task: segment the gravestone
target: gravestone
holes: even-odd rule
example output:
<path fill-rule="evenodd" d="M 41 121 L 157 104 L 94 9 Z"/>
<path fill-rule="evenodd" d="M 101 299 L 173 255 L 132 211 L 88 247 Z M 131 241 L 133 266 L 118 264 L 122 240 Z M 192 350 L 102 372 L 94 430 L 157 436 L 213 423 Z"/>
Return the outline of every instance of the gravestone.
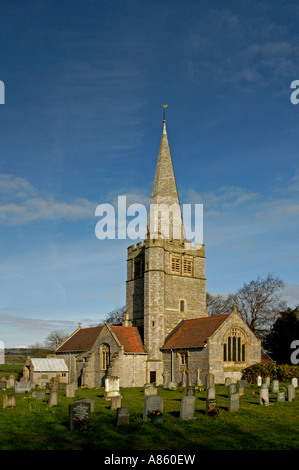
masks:
<path fill-rule="evenodd" d="M 207 389 L 213 387 L 214 385 L 214 375 L 210 373 L 209 372 L 206 376 L 206 387 Z"/>
<path fill-rule="evenodd" d="M 91 413 L 94 412 L 95 408 L 95 401 L 94 399 L 82 398 L 83 399 L 79 399 L 74 402 L 76 403 L 80 402 L 89 403 L 90 405 L 90 411 Z"/>
<path fill-rule="evenodd" d="M 292 377 L 291 383 L 294 387 L 295 388 L 299 387 L 298 386 L 298 380 L 295 376 L 293 379 Z"/>
<path fill-rule="evenodd" d="M 168 389 L 171 390 L 176 390 L 177 388 L 177 383 L 173 381 L 169 381 L 168 384 Z"/>
<path fill-rule="evenodd" d="M 155 409 L 159 409 L 163 411 L 163 399 L 161 396 L 155 395 L 157 396 L 148 396 L 144 399 L 143 414 L 143 420 L 146 421 L 148 420 L 148 415 L 147 417 L 148 412 L 153 410 Z"/>
<path fill-rule="evenodd" d="M 126 407 L 119 407 L 121 408 L 117 408 L 117 412 L 116 425 L 119 426 L 124 426 L 129 425 L 130 415 L 130 408 Z"/>
<path fill-rule="evenodd" d="M 284 402 L 285 400 L 285 392 L 278 392 L 277 395 L 277 402 Z"/>
<path fill-rule="evenodd" d="M 40 390 L 36 391 L 33 391 L 31 395 L 31 396 L 37 400 L 41 400 L 45 399 L 45 397 L 46 395 L 44 390 Z"/>
<path fill-rule="evenodd" d="M 262 384 L 262 378 L 263 377 L 259 376 L 257 378 L 257 386 L 261 386 Z"/>
<path fill-rule="evenodd" d="M 69 383 L 71 384 L 66 384 L 65 391 L 65 396 L 69 398 L 70 397 L 75 397 L 75 388 L 73 383 Z"/>
<path fill-rule="evenodd" d="M 9 394 L 7 395 L 3 395 L 3 409 L 12 408 L 16 408 L 16 396 L 13 394 Z"/>
<path fill-rule="evenodd" d="M 233 393 L 229 395 L 228 400 L 228 411 L 230 412 L 234 412 L 239 410 L 239 393 Z"/>
<path fill-rule="evenodd" d="M 271 392 L 274 393 L 278 393 L 279 391 L 279 381 L 277 380 L 273 380 L 271 384 Z"/>
<path fill-rule="evenodd" d="M 168 371 L 164 371 L 162 374 L 163 380 L 163 388 L 166 389 L 167 389 L 169 379 L 168 381 L 168 377 L 169 375 Z"/>
<path fill-rule="evenodd" d="M 239 387 L 243 387 L 244 390 L 245 387 L 249 387 L 249 384 L 247 380 L 243 379 L 237 381 L 237 386 Z"/>
<path fill-rule="evenodd" d="M 30 393 L 31 391 L 31 382 L 19 381 L 20 382 L 16 381 L 15 380 L 14 389 L 15 394 L 19 394 Z"/>
<path fill-rule="evenodd" d="M 111 408 L 109 409 L 113 410 L 116 409 L 121 408 L 121 401 L 122 397 L 120 396 L 116 396 L 118 397 L 111 397 Z"/>
<path fill-rule="evenodd" d="M 235 383 L 231 383 L 228 387 L 228 396 L 237 392 L 237 387 Z"/>
<path fill-rule="evenodd" d="M 12 374 L 11 377 L 10 375 L 7 381 L 7 388 L 13 388 L 15 383 L 15 378 Z"/>
<path fill-rule="evenodd" d="M 287 393 L 288 401 L 293 401 L 295 398 L 295 389 L 293 385 L 288 385 L 287 388 Z"/>
<path fill-rule="evenodd" d="M 115 376 L 108 376 L 105 380 L 105 386 L 104 399 L 106 400 L 110 400 L 112 396 L 120 396 L 119 385 L 119 377 Z"/>
<path fill-rule="evenodd" d="M 270 385 L 270 381 L 271 383 L 270 377 L 265 377 L 264 379 L 264 383 L 267 384 L 268 388 Z"/>
<path fill-rule="evenodd" d="M 229 377 L 228 376 L 225 380 L 225 386 L 229 386 L 232 382 L 232 379 Z"/>
<path fill-rule="evenodd" d="M 58 403 L 58 390 L 53 390 L 55 391 L 51 391 L 49 396 L 48 403 L 48 407 L 56 406 Z"/>
<path fill-rule="evenodd" d="M 144 396 L 155 395 L 157 395 L 157 388 L 153 385 L 150 383 L 146 383 L 148 384 L 144 384 Z"/>
<path fill-rule="evenodd" d="M 189 386 L 191 385 L 187 386 L 186 386 L 184 391 L 184 395 L 187 396 L 195 396 L 195 386 Z"/>
<path fill-rule="evenodd" d="M 71 431 L 76 430 L 74 429 L 79 428 L 82 423 L 87 420 L 90 420 L 90 403 L 82 401 L 77 401 L 69 405 L 69 427 Z"/>
<path fill-rule="evenodd" d="M 181 419 L 186 420 L 193 419 L 194 415 L 195 401 L 195 396 L 184 396 L 181 401 L 180 416 Z"/>
<path fill-rule="evenodd" d="M 207 400 L 211 399 L 215 399 L 216 398 L 215 387 L 210 387 L 207 391 Z"/>
<path fill-rule="evenodd" d="M 207 399 L 206 402 L 206 414 L 209 414 L 209 412 L 215 409 L 216 409 L 217 406 L 216 399 Z"/>
<path fill-rule="evenodd" d="M 264 383 L 260 389 L 259 394 L 259 401 L 260 405 L 269 405 L 269 395 L 268 386 L 265 384 Z"/>

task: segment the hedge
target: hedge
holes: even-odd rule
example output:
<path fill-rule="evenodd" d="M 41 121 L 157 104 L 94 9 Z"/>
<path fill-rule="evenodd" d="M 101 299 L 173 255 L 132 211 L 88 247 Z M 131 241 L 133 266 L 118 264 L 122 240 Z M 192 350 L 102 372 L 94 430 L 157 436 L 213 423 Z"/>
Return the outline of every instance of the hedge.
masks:
<path fill-rule="evenodd" d="M 264 363 L 257 363 L 243 370 L 243 378 L 245 379 L 250 383 L 256 383 L 257 377 L 260 376 L 263 378 L 268 377 L 272 380 L 278 380 L 282 382 L 286 382 L 290 381 L 293 377 L 297 377 L 299 380 L 299 366 L 286 364 Z"/>

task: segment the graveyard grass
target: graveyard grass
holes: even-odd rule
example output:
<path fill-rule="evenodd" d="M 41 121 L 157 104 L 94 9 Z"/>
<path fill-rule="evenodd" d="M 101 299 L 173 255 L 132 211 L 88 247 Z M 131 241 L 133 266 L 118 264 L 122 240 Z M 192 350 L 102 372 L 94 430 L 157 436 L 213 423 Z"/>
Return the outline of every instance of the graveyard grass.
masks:
<path fill-rule="evenodd" d="M 47 399 L 40 401 L 31 398 L 30 394 L 16 395 L 17 408 L 2 409 L 3 393 L 13 394 L 13 389 L 0 390 L 0 450 L 130 450 L 188 450 L 192 451 L 209 450 L 297 450 L 299 446 L 299 390 L 296 388 L 296 399 L 291 402 L 276 402 L 276 394 L 270 393 L 270 406 L 259 405 L 258 387 L 251 385 L 240 398 L 240 409 L 236 412 L 228 412 L 227 386 L 216 384 L 216 401 L 220 412 L 218 416 L 213 417 L 205 415 L 206 397 L 206 390 L 197 390 L 196 397 L 194 419 L 187 421 L 180 419 L 180 404 L 184 394 L 181 388 L 174 391 L 158 388 L 158 394 L 162 396 L 164 401 L 163 423 L 159 426 L 142 420 L 144 395 L 143 388 L 121 389 L 122 406 L 130 408 L 130 426 L 116 426 L 116 410 L 110 410 L 110 402 L 103 399 L 104 389 L 78 388 L 75 398 L 66 398 L 64 390 L 59 391 L 58 405 L 48 409 Z M 69 404 L 80 398 L 95 398 L 95 410 L 91 415 L 91 422 L 87 429 L 69 431 Z"/>

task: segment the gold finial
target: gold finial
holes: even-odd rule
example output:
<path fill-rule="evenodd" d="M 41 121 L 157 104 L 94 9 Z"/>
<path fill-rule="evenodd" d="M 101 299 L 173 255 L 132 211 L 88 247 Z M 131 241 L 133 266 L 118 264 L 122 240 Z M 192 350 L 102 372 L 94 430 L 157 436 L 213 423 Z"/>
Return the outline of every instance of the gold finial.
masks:
<path fill-rule="evenodd" d="M 163 122 L 165 122 L 165 108 L 168 107 L 168 104 L 163 104 L 164 112 L 163 118 Z"/>

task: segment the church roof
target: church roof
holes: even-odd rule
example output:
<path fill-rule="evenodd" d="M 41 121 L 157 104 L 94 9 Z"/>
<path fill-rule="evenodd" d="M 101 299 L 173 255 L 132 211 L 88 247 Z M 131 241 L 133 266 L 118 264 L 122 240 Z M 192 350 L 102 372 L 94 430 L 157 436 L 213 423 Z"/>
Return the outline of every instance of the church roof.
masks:
<path fill-rule="evenodd" d="M 65 352 L 86 351 L 90 350 L 93 346 L 99 335 L 103 327 L 102 325 L 97 327 L 83 328 L 79 329 L 55 351 L 61 353 Z M 145 353 L 141 338 L 137 327 L 131 327 L 111 325 L 107 325 L 112 331 L 121 345 L 123 346 L 125 352 L 130 353 Z"/>
<path fill-rule="evenodd" d="M 36 372 L 68 372 L 68 368 L 64 360 L 65 359 L 56 358 L 50 357 L 52 358 L 31 358 L 31 362 L 34 368 L 35 373 Z"/>
<path fill-rule="evenodd" d="M 168 338 L 162 348 L 163 350 L 168 349 L 183 349 L 203 347 L 206 343 L 208 339 L 228 317 L 229 313 L 225 315 L 216 315 L 208 317 L 204 317 L 195 319 L 185 320 L 174 331 Z"/>

